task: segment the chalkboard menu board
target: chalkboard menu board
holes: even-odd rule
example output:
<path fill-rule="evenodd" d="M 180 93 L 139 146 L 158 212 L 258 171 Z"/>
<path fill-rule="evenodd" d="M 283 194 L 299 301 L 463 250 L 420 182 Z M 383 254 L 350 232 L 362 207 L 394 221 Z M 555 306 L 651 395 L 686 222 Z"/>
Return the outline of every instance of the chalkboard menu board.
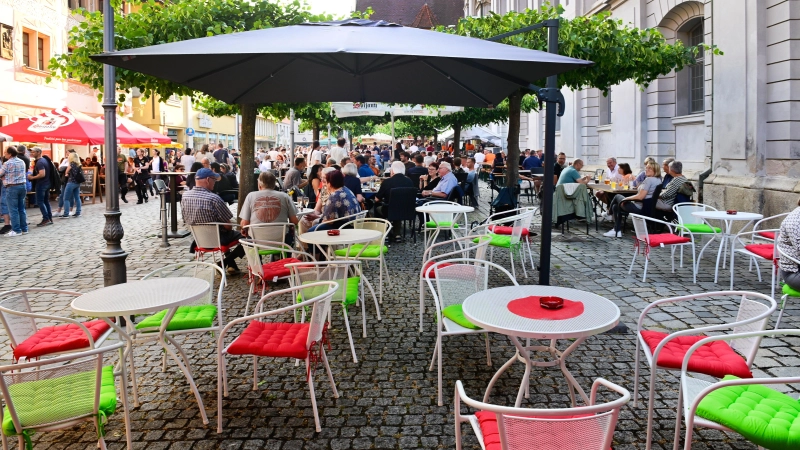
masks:
<path fill-rule="evenodd" d="M 92 197 L 92 203 L 94 203 L 96 194 L 97 182 L 97 174 L 98 167 L 82 167 L 83 175 L 85 180 L 80 186 L 80 194 L 81 198 L 86 197 Z"/>

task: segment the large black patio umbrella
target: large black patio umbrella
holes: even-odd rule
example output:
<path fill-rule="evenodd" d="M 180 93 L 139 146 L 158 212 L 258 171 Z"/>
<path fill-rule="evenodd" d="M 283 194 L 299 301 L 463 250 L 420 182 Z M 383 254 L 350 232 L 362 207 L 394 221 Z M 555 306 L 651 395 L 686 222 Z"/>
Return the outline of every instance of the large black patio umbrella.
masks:
<path fill-rule="evenodd" d="M 540 98 L 549 103 L 558 102 L 563 112 L 563 97 L 559 98 L 554 75 L 590 66 L 592 62 L 557 55 L 558 20 L 547 21 L 499 37 L 507 36 L 546 26 L 550 27 L 548 53 L 472 38 L 406 27 L 382 21 L 349 19 L 343 21 L 312 23 L 216 36 L 113 52 L 113 41 L 108 42 L 105 53 L 91 57 L 105 64 L 139 72 L 174 82 L 232 104 L 264 104 L 280 102 L 376 102 L 484 107 L 491 108 L 521 88 L 535 90 Z M 549 284 L 550 227 L 549 218 L 545 218 L 542 236 L 542 268 L 540 283 Z M 554 153 L 555 109 L 548 106 L 547 153 Z M 541 89 L 531 83 L 548 78 L 547 89 Z M 551 198 L 545 198 L 544 214 L 548 214 Z M 108 110 L 114 107 L 109 93 Z"/>
<path fill-rule="evenodd" d="M 478 39 L 406 27 L 382 21 L 351 19 L 343 21 L 306 24 L 222 35 L 101 54 L 93 57 L 96 61 L 154 76 L 184 85 L 228 103 L 319 102 L 335 101 L 404 103 L 484 107 L 492 107 L 515 91 L 547 76 L 589 66 L 591 62 Z"/>

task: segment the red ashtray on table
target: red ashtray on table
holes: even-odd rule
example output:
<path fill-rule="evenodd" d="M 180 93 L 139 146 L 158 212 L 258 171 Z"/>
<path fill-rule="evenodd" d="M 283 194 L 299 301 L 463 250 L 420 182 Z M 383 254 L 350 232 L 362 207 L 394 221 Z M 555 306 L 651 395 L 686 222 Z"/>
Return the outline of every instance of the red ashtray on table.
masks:
<path fill-rule="evenodd" d="M 553 310 L 562 308 L 564 304 L 564 300 L 559 297 L 554 297 L 540 297 L 539 303 L 542 308 L 549 309 Z"/>
<path fill-rule="evenodd" d="M 730 215 L 736 215 L 738 211 L 736 210 L 727 210 L 726 213 Z"/>
<path fill-rule="evenodd" d="M 336 229 L 334 230 L 328 230 L 327 233 L 330 236 L 339 236 L 340 234 L 340 230 Z"/>

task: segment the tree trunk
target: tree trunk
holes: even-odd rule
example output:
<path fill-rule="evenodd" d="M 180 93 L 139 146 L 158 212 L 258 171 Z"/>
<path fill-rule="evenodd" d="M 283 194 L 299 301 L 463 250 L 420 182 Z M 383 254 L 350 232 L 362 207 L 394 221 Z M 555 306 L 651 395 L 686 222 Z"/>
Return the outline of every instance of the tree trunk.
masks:
<path fill-rule="evenodd" d="M 520 153 L 519 142 L 521 107 L 522 92 L 518 90 L 509 97 L 509 116 L 508 135 L 507 139 L 508 145 L 508 154 L 506 160 L 506 186 L 512 188 L 517 185 L 519 166 L 519 157 Z"/>
<path fill-rule="evenodd" d="M 454 132 L 453 137 L 453 142 L 454 152 L 453 157 L 460 157 L 460 138 L 462 127 L 459 123 L 452 126 Z"/>
<path fill-rule="evenodd" d="M 255 164 L 255 130 L 257 114 L 257 107 L 253 104 L 244 104 L 240 106 L 241 121 L 240 148 L 240 159 L 241 163 L 240 172 L 239 201 L 237 205 L 237 216 L 240 211 L 247 194 L 257 189 L 257 181 L 254 174 Z"/>
<path fill-rule="evenodd" d="M 320 137 L 320 127 L 318 123 L 314 121 L 312 128 L 312 141 L 319 141 Z"/>
<path fill-rule="evenodd" d="M 434 148 L 436 148 L 436 143 L 438 143 L 438 131 L 434 131 L 433 138 L 434 144 Z"/>

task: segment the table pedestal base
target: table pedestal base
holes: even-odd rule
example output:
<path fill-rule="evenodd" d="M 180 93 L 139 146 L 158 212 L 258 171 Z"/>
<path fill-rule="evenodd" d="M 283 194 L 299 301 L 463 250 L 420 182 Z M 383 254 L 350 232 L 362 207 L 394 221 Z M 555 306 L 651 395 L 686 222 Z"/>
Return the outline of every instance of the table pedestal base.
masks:
<path fill-rule="evenodd" d="M 566 367 L 566 358 L 587 338 L 583 337 L 576 339 L 566 350 L 560 351 L 555 346 L 555 340 L 551 340 L 550 346 L 523 346 L 518 337 L 508 336 L 516 348 L 515 355 L 504 364 L 492 378 L 482 401 L 488 403 L 494 386 L 504 372 L 510 368 L 513 363 L 518 361 L 526 364 L 525 372 L 516 398 L 515 407 L 520 407 L 523 396 L 529 399 L 529 384 L 532 367 L 550 367 L 559 366 L 568 383 L 569 392 L 572 406 L 576 406 L 575 390 L 579 394 L 585 405 L 589 406 L 589 398 Z M 553 360 L 549 361 L 532 361 L 530 355 L 531 351 L 549 353 Z"/>
<path fill-rule="evenodd" d="M 190 235 L 191 234 L 189 231 L 185 230 L 179 230 L 175 232 L 169 231 L 167 233 L 167 238 L 172 239 L 177 239 L 186 237 Z M 160 238 L 163 236 L 159 232 L 158 237 Z"/>

